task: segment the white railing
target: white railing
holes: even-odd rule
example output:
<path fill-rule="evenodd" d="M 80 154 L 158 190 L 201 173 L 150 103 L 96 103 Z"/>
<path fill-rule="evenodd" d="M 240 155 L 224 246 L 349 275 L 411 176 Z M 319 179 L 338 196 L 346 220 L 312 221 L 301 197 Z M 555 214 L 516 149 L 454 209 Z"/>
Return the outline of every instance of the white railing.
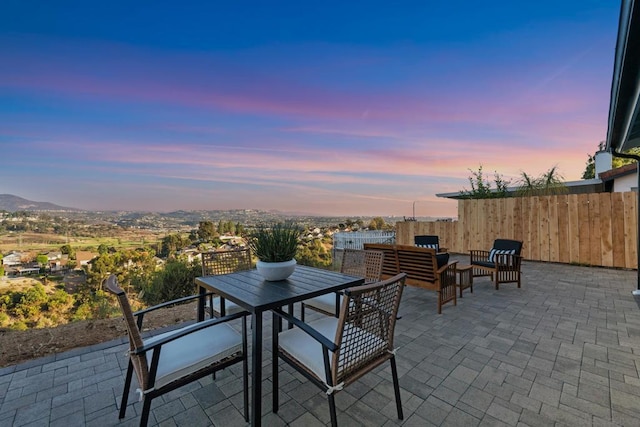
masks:
<path fill-rule="evenodd" d="M 363 249 L 364 243 L 387 243 L 391 244 L 395 243 L 395 231 L 367 231 L 363 232 L 338 232 L 333 234 L 333 248 L 336 250 L 340 250 L 348 248 L 351 249 Z"/>
<path fill-rule="evenodd" d="M 342 258 L 342 251 L 345 249 L 363 249 L 365 243 L 380 243 L 395 244 L 395 231 L 366 231 L 364 232 L 338 232 L 333 234 L 333 246 L 332 255 L 334 268 L 338 269 Z"/>

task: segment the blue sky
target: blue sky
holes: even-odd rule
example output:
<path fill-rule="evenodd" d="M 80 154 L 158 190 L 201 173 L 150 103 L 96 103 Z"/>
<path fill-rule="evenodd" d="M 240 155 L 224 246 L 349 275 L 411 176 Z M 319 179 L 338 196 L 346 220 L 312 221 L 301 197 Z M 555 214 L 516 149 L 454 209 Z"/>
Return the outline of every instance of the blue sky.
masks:
<path fill-rule="evenodd" d="M 436 198 L 435 194 L 468 188 L 469 169 L 501 174 L 515 181 L 522 171 L 537 176 L 555 165 L 567 180 L 579 180 L 588 156 L 605 137 L 619 9 L 619 1 L 552 1 L 278 2 L 94 2 L 9 0 L 0 7 L 0 192 L 90 210 L 273 209 L 339 216 L 410 215 L 416 200 L 416 216 L 456 216 L 457 202 Z"/>

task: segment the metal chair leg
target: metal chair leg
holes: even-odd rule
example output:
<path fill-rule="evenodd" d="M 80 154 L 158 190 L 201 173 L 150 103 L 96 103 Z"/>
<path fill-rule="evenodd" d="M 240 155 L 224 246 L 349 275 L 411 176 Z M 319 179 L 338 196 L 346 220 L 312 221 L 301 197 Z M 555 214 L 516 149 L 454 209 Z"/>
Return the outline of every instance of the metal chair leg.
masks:
<path fill-rule="evenodd" d="M 398 415 L 398 419 L 403 420 L 403 415 L 401 399 L 399 385 L 397 370 L 396 362 L 394 357 L 390 358 L 391 365 L 393 382 L 394 386 L 394 390 L 396 401 L 397 411 Z"/>

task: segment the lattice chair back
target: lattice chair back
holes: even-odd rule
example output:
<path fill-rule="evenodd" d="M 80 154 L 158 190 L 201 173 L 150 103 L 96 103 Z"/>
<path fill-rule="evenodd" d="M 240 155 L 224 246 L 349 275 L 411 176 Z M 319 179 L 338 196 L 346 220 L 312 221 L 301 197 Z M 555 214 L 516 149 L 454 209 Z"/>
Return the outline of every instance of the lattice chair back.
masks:
<path fill-rule="evenodd" d="M 252 267 L 250 248 L 243 248 L 231 250 L 204 252 L 201 254 L 202 260 L 202 272 L 203 276 L 219 275 L 231 273 L 239 271 L 250 270 Z"/>
<path fill-rule="evenodd" d="M 393 357 L 394 353 L 393 341 L 398 309 L 405 284 L 406 274 L 402 273 L 386 280 L 353 288 L 346 290 L 343 299 L 334 342 L 339 346 L 339 350 L 333 353 L 332 370 L 333 384 L 348 384 L 356 380 L 366 373 Z"/>
<path fill-rule="evenodd" d="M 383 251 L 350 249 L 344 249 L 341 266 L 341 272 L 347 274 L 365 278 L 365 283 L 375 282 L 380 280 L 381 276 L 384 257 Z"/>
<path fill-rule="evenodd" d="M 144 345 L 140 332 L 140 325 L 137 324 L 127 296 L 124 290 L 119 287 L 117 283 L 116 276 L 112 275 L 106 280 L 105 285 L 108 291 L 115 295 L 122 310 L 129 338 L 129 353 L 132 364 L 142 390 L 146 390 L 148 385 L 149 375 L 149 369 L 147 360 L 144 352 L 138 355 L 133 352 Z"/>

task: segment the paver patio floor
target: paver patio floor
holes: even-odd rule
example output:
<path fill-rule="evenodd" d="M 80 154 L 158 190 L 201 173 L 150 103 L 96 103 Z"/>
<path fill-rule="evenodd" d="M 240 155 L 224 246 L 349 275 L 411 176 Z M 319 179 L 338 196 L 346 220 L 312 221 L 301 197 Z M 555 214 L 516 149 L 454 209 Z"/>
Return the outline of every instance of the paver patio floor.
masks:
<path fill-rule="evenodd" d="M 631 293 L 637 286 L 637 271 L 632 271 L 543 263 L 523 262 L 523 288 L 517 289 L 515 284 L 503 284 L 497 292 L 488 278 L 476 278 L 472 295 L 467 289 L 457 305 L 445 304 L 442 315 L 437 315 L 435 294 L 408 286 L 403 296 L 396 332 L 397 357 L 405 421 L 397 420 L 390 371 L 388 363 L 336 395 L 340 426 L 429 426 L 459 426 L 640 425 L 640 309 Z M 130 403 L 125 420 L 118 421 L 118 409 L 126 367 L 126 344 L 121 340 L 0 369 L 0 426 L 102 426 L 139 424 L 140 403 Z M 149 425 L 196 427 L 200 425 L 233 426 L 246 424 L 242 416 L 242 385 L 239 365 L 218 374 L 215 381 L 209 377 L 154 400 Z M 280 413 L 271 413 L 270 344 L 267 340 L 264 353 L 263 424 L 267 426 L 287 425 L 308 427 L 329 425 L 329 414 L 326 396 L 301 376 L 280 363 Z M 469 257 L 452 256 L 464 264 Z M 136 402 L 137 395 L 132 391 L 129 402 Z M 265 318 L 265 328 L 270 328 L 270 318 Z M 309 312 L 308 318 L 320 315 Z"/>

